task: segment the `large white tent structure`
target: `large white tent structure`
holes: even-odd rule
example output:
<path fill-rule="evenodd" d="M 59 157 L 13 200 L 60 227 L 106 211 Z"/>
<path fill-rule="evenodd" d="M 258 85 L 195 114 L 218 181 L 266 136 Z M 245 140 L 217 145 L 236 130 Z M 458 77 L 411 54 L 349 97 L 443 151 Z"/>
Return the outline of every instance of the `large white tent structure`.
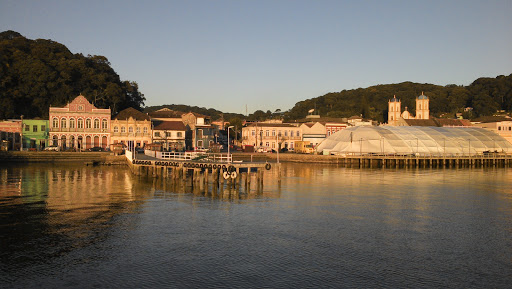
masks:
<path fill-rule="evenodd" d="M 494 152 L 501 153 L 512 153 L 512 145 L 502 137 L 491 131 L 482 128 L 472 127 L 434 127 L 412 126 L 361 126 L 344 129 L 330 136 L 317 146 L 316 150 L 320 153 L 341 154 L 382 154 L 387 155 L 394 154 L 417 155 L 445 156 L 472 155 Z"/>

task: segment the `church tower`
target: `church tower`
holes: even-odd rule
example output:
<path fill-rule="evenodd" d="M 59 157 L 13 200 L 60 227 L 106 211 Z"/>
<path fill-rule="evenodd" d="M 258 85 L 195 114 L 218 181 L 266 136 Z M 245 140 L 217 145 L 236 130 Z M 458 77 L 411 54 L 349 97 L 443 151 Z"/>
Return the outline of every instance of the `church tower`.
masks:
<path fill-rule="evenodd" d="M 416 119 L 429 119 L 429 98 L 423 94 L 423 91 L 422 94 L 416 98 Z"/>
<path fill-rule="evenodd" d="M 388 103 L 388 124 L 391 125 L 396 125 L 396 124 L 398 120 L 401 116 L 401 102 L 400 100 L 396 98 L 396 94 Z"/>

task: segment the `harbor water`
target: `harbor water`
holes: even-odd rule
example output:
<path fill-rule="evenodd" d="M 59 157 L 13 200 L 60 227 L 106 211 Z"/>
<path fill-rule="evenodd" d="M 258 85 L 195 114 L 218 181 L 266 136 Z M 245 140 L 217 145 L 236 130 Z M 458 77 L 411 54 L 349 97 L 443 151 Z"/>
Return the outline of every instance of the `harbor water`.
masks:
<path fill-rule="evenodd" d="M 274 169 L 265 172 L 263 188 L 200 191 L 188 184 L 175 184 L 169 179 L 157 179 L 135 176 L 125 166 L 23 165 L 0 164 L 0 288 L 510 288 L 512 281 L 512 168 L 447 169 L 367 169 L 345 168 L 334 165 L 282 164 L 280 182 Z"/>

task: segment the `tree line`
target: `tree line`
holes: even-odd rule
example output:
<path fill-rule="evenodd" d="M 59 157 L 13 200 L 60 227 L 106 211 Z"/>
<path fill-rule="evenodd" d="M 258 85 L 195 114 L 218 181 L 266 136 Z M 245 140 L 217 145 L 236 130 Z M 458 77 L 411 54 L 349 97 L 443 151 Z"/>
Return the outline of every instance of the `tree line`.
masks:
<path fill-rule="evenodd" d="M 35 40 L 27 39 L 17 32 L 13 31 L 0 32 L 0 119 L 18 118 L 22 115 L 27 118 L 48 117 L 49 106 L 64 106 L 81 93 L 92 103 L 97 107 L 104 108 L 110 107 L 114 114 L 125 108 L 130 107 L 142 110 L 145 99 L 144 95 L 139 91 L 137 83 L 132 81 L 121 80 L 118 74 L 114 71 L 106 57 L 97 55 L 72 54 L 66 46 L 51 40 L 39 39 Z"/>

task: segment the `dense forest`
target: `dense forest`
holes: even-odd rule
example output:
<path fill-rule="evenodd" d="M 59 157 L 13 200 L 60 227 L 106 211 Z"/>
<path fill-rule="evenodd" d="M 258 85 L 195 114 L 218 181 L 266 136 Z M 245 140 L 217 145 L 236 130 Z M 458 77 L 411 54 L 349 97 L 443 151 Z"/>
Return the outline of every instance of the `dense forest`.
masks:
<path fill-rule="evenodd" d="M 415 97 L 419 96 L 422 92 L 430 98 L 430 105 L 431 115 L 438 117 L 455 117 L 456 113 L 463 113 L 465 118 L 472 118 L 487 115 L 492 115 L 499 110 L 512 111 L 512 73 L 508 76 L 499 76 L 495 78 L 479 78 L 468 86 L 450 85 L 444 86 L 406 82 L 395 84 L 380 85 L 352 90 L 344 90 L 340 92 L 330 93 L 321 96 L 296 103 L 292 109 L 284 113 L 284 118 L 288 120 L 300 119 L 305 117 L 310 109 L 316 108 L 316 114 L 329 117 L 349 117 L 355 115 L 361 116 L 382 122 L 387 119 L 388 100 L 395 96 L 402 101 L 402 111 L 406 106 L 411 113 L 415 115 Z M 465 107 L 471 107 L 473 110 L 463 111 Z"/>
<path fill-rule="evenodd" d="M 18 118 L 22 115 L 27 118 L 41 117 L 48 118 L 49 106 L 63 106 L 81 93 L 99 108 L 111 108 L 114 114 L 124 108 L 131 107 L 141 110 L 144 105 L 145 98 L 139 90 L 136 82 L 120 80 L 119 76 L 112 68 L 107 58 L 103 56 L 75 54 L 71 53 L 65 46 L 54 41 L 41 39 L 33 40 L 28 39 L 13 31 L 0 32 L 0 119 L 13 118 Z"/>
<path fill-rule="evenodd" d="M 132 81 L 122 81 L 119 76 L 111 67 L 108 60 L 105 56 L 73 54 L 65 46 L 54 41 L 41 39 L 31 40 L 13 31 L 0 32 L 0 119 L 18 118 L 22 115 L 27 118 L 48 117 L 48 106 L 62 106 L 81 93 L 97 106 L 102 108 L 111 107 L 113 115 L 128 106 L 143 111 L 145 98 L 139 90 L 137 83 Z M 227 113 L 211 108 L 172 104 L 145 108 L 145 113 L 165 107 L 175 110 L 186 112 L 190 111 L 210 116 L 214 120 L 223 119 L 239 125 L 243 120 L 258 121 L 270 118 L 283 118 L 288 121 L 304 118 L 312 108 L 316 109 L 315 113 L 327 117 L 348 117 L 357 115 L 383 122 L 387 119 L 387 102 L 395 95 L 402 101 L 402 109 L 408 108 L 411 113 L 415 115 L 415 97 L 423 93 L 430 98 L 431 115 L 438 117 L 453 117 L 458 113 L 463 113 L 465 118 L 471 118 L 493 114 L 500 110 L 512 112 L 512 74 L 505 76 L 501 75 L 495 78 L 479 78 L 468 86 L 452 85 L 444 86 L 406 82 L 395 84 L 388 84 L 330 93 L 296 103 L 292 109 L 285 111 L 278 109 L 274 112 L 258 110 L 247 116 L 241 114 Z M 472 110 L 464 111 L 470 106 Z"/>

